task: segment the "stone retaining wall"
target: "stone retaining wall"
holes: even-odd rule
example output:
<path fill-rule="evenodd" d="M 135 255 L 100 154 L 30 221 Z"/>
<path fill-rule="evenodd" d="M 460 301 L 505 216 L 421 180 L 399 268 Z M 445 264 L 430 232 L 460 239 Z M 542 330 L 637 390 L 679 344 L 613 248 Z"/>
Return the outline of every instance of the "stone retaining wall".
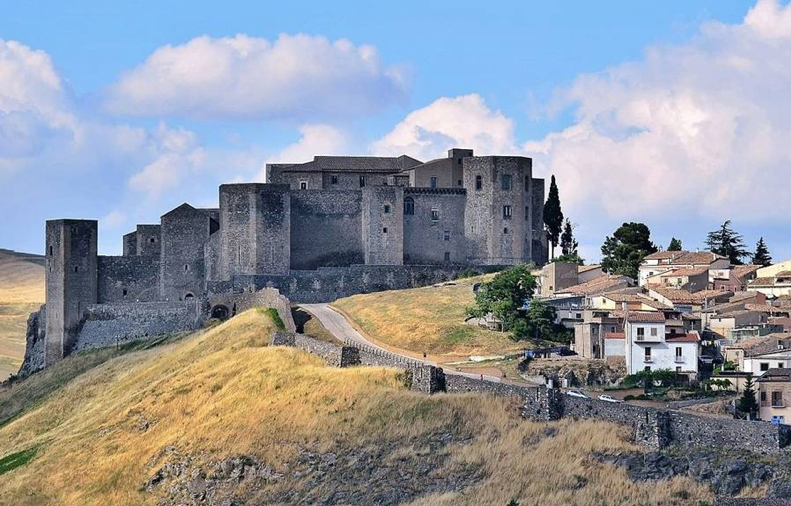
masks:
<path fill-rule="evenodd" d="M 222 306 L 228 310 L 229 317 L 255 307 L 262 307 L 275 308 L 284 324 L 287 331 L 292 332 L 296 332 L 296 328 L 291 311 L 291 307 L 289 299 L 280 294 L 278 290 L 271 288 L 264 288 L 259 291 L 250 292 L 219 294 L 210 296 L 208 300 L 208 315 L 212 314 L 213 309 Z"/>

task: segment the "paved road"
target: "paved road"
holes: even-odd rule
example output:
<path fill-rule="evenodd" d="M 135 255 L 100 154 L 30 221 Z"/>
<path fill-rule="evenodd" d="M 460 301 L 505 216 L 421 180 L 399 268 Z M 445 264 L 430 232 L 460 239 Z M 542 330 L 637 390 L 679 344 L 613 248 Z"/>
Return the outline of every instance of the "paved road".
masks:
<path fill-rule="evenodd" d="M 320 303 L 316 304 L 300 304 L 301 307 L 318 318 L 322 325 L 334 336 L 341 341 L 348 339 L 360 344 L 370 346 L 385 352 L 400 356 L 423 363 L 427 365 L 437 366 L 437 363 L 413 357 L 391 350 L 386 349 L 379 346 L 368 340 L 351 325 L 344 316 L 333 309 L 327 303 Z M 445 373 L 480 379 L 481 375 L 450 370 L 444 366 Z M 493 376 L 483 375 L 484 380 L 495 382 L 501 382 L 500 378 Z"/>

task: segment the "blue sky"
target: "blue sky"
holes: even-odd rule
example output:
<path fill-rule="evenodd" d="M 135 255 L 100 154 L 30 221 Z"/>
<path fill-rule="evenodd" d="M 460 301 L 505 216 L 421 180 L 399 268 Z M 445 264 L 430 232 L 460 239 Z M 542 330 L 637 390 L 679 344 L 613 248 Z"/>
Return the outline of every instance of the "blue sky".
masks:
<path fill-rule="evenodd" d="M 780 2 L 720 2 L 222 2 L 52 2 L 6 4 L 0 23 L 0 183 L 6 188 L 1 204 L 0 247 L 40 252 L 44 219 L 60 217 L 100 218 L 100 251 L 109 255 L 120 252 L 120 236 L 139 222 L 151 222 L 182 201 L 214 206 L 219 182 L 258 179 L 265 161 L 304 161 L 314 154 L 409 154 L 427 159 L 454 145 L 474 148 L 480 154 L 511 152 L 534 157 L 537 176 L 558 176 L 564 209 L 576 225 L 585 256 L 594 259 L 604 238 L 622 221 L 645 220 L 661 245 L 676 235 L 690 248 L 701 246 L 706 231 L 729 218 L 751 247 L 763 235 L 776 259 L 791 257 L 791 192 L 788 149 L 791 129 L 783 100 L 791 78 L 778 69 L 791 65 L 791 11 Z"/>

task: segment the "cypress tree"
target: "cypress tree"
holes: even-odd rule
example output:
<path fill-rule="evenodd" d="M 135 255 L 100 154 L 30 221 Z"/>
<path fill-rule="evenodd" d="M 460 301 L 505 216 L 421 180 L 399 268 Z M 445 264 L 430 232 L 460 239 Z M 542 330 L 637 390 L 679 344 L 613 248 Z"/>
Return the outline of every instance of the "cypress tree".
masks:
<path fill-rule="evenodd" d="M 554 250 L 559 241 L 563 224 L 563 215 L 560 202 L 558 189 L 554 175 L 552 175 L 548 197 L 543 210 L 543 217 L 548 238 L 552 248 L 552 257 L 554 260 Z"/>

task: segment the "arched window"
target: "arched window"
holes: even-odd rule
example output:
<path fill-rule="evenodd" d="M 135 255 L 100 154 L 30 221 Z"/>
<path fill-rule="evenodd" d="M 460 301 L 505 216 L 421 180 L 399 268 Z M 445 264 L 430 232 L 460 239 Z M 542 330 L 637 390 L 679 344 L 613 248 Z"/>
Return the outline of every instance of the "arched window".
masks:
<path fill-rule="evenodd" d="M 414 201 L 412 197 L 406 197 L 404 200 L 404 215 L 414 215 Z"/>
<path fill-rule="evenodd" d="M 475 179 L 475 189 L 477 190 L 481 190 L 482 188 L 482 176 L 478 175 L 477 175 Z"/>

